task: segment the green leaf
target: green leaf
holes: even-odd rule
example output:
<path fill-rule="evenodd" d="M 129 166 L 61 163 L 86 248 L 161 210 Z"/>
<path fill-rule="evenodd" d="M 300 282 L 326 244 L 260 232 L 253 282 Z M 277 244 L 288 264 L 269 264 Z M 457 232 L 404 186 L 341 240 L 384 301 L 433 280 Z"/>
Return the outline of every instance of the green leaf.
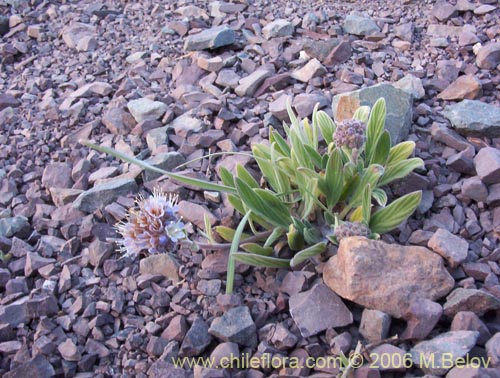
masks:
<path fill-rule="evenodd" d="M 336 205 L 343 191 L 344 179 L 343 164 L 341 152 L 337 147 L 332 152 L 328 161 L 327 165 L 324 179 L 326 187 L 326 191 L 324 194 L 327 200 L 327 208 L 332 209 Z"/>
<path fill-rule="evenodd" d="M 333 135 L 335 131 L 336 126 L 332 119 L 323 111 L 317 111 L 313 116 L 313 122 L 318 126 L 325 141 L 327 145 L 331 143 L 333 139 Z"/>
<path fill-rule="evenodd" d="M 288 245 L 289 246 L 291 250 L 296 251 L 303 248 L 304 246 L 304 238 L 302 232 L 295 227 L 294 224 L 290 224 L 289 227 L 287 234 L 286 233 Z"/>
<path fill-rule="evenodd" d="M 379 98 L 375 103 L 372 109 L 367 125 L 367 133 L 366 131 L 367 138 L 365 146 L 365 150 L 367 161 L 371 161 L 374 153 L 377 146 L 378 140 L 384 131 L 386 115 L 386 106 L 384 98 Z"/>
<path fill-rule="evenodd" d="M 380 137 L 370 163 L 384 165 L 387 159 L 390 152 L 391 146 L 391 139 L 390 134 L 386 129 Z"/>
<path fill-rule="evenodd" d="M 246 224 L 250 216 L 250 212 L 247 212 L 240 222 L 235 232 L 234 238 L 231 244 L 228 260 L 227 266 L 226 287 L 226 294 L 231 294 L 233 290 L 234 281 L 235 267 L 234 254 L 237 252 L 241 237 Z"/>
<path fill-rule="evenodd" d="M 360 106 L 355 112 L 352 117 L 352 118 L 366 123 L 368 119 L 370 113 L 370 109 L 369 106 Z"/>
<path fill-rule="evenodd" d="M 365 188 L 363 193 L 362 202 L 362 216 L 363 222 L 367 225 L 369 224 L 371 215 L 371 205 L 372 191 L 371 186 L 369 183 Z"/>
<path fill-rule="evenodd" d="M 244 263 L 248 265 L 259 267 L 276 268 L 283 268 L 285 269 L 290 267 L 290 260 L 267 256 L 263 256 L 259 255 L 240 252 L 237 252 L 232 254 L 235 260 Z"/>
<path fill-rule="evenodd" d="M 291 105 L 291 101 L 289 98 L 286 103 L 287 112 L 291 122 L 292 126 L 296 127 L 294 128 L 299 128 L 300 126 L 299 122 L 295 115 L 294 111 L 292 109 Z"/>
<path fill-rule="evenodd" d="M 285 232 L 285 230 L 281 228 L 274 228 L 271 234 L 266 240 L 264 244 L 264 247 L 269 247 L 273 244 L 280 238 L 282 237 Z"/>
<path fill-rule="evenodd" d="M 270 132 L 269 138 L 270 144 L 276 143 L 276 150 L 281 154 L 285 156 L 290 157 L 290 147 L 282 136 L 275 130 L 271 127 L 270 128 L 269 134 Z"/>
<path fill-rule="evenodd" d="M 373 197 L 377 202 L 380 206 L 385 207 L 387 203 L 387 195 L 383 189 L 379 188 L 375 188 L 374 190 L 373 188 L 372 195 Z"/>
<path fill-rule="evenodd" d="M 291 218 L 287 206 L 282 202 L 272 193 L 262 189 L 252 188 L 245 183 L 244 181 L 237 177 L 236 180 L 236 187 L 243 203 L 257 215 L 262 217 L 265 220 L 271 224 L 278 227 L 288 228 L 288 226 L 291 222 Z"/>
<path fill-rule="evenodd" d="M 225 185 L 230 187 L 234 187 L 234 178 L 232 173 L 226 168 L 222 166 L 221 166 L 219 170 L 219 173 L 222 181 Z"/>
<path fill-rule="evenodd" d="M 298 166 L 302 166 L 313 169 L 313 164 L 309 158 L 307 152 L 305 148 L 305 143 L 300 137 L 298 132 L 292 129 L 290 133 L 290 138 L 292 150 L 291 155 L 293 159 L 294 153 L 297 160 Z"/>
<path fill-rule="evenodd" d="M 241 248 L 247 252 L 259 255 L 266 256 L 271 256 L 273 253 L 273 248 L 271 247 L 264 247 L 256 243 L 243 243 L 242 245 L 241 243 Z"/>
<path fill-rule="evenodd" d="M 238 163 L 236 166 L 237 177 L 244 181 L 246 184 L 252 188 L 257 188 L 260 186 L 257 182 L 253 177 L 242 165 Z"/>
<path fill-rule="evenodd" d="M 320 242 L 318 243 L 313 245 L 295 254 L 291 261 L 290 262 L 290 267 L 294 267 L 298 265 L 309 258 L 322 253 L 326 250 L 327 243 L 325 242 Z"/>
<path fill-rule="evenodd" d="M 314 148 L 309 145 L 304 145 L 304 147 L 308 155 L 309 159 L 313 162 L 315 166 L 319 169 L 321 168 L 321 156 Z"/>
<path fill-rule="evenodd" d="M 363 220 L 363 211 L 362 206 L 358 206 L 350 215 L 349 220 L 352 222 L 362 222 Z"/>
<path fill-rule="evenodd" d="M 415 148 L 415 143 L 412 141 L 404 141 L 391 148 L 386 164 L 388 165 L 397 163 L 397 162 L 405 160 L 412 154 Z"/>
<path fill-rule="evenodd" d="M 224 226 L 216 226 L 215 228 L 215 232 L 224 240 L 228 242 L 232 242 L 233 238 L 234 240 L 235 231 L 234 229 Z M 248 238 L 250 235 L 243 233 L 242 233 L 241 237 L 243 240 Z"/>
<path fill-rule="evenodd" d="M 372 232 L 381 234 L 390 231 L 399 225 L 409 217 L 415 210 L 418 206 L 421 200 L 422 192 L 419 191 L 410 193 L 394 201 L 386 207 L 379 210 L 371 217 L 370 228 Z"/>
<path fill-rule="evenodd" d="M 179 182 L 206 190 L 218 191 L 230 193 L 236 193 L 235 189 L 229 186 L 217 184 L 210 182 L 189 177 L 177 173 L 169 172 L 151 165 L 141 160 L 118 151 L 112 148 L 98 145 L 86 140 L 82 140 L 80 143 L 96 150 L 110 155 L 150 171 L 163 174 L 164 175 Z"/>
<path fill-rule="evenodd" d="M 397 162 L 399 163 L 392 164 L 387 166 L 385 171 L 380 180 L 378 186 L 382 186 L 388 184 L 394 180 L 406 177 L 407 175 L 415 169 L 424 166 L 423 160 L 419 158 L 412 158 L 410 159 Z"/>
<path fill-rule="evenodd" d="M 270 185 L 275 191 L 281 191 L 280 184 L 276 175 L 276 168 L 269 159 L 271 159 L 270 150 L 268 146 L 261 145 L 257 144 L 257 145 L 252 146 L 252 152 L 257 163 L 263 175 Z"/>
<path fill-rule="evenodd" d="M 365 188 L 367 186 L 376 187 L 379 180 L 384 172 L 384 168 L 380 165 L 376 164 L 372 164 L 364 169 L 359 181 L 355 187 L 355 189 L 351 199 L 350 198 L 349 205 L 355 207 L 360 206 Z"/>

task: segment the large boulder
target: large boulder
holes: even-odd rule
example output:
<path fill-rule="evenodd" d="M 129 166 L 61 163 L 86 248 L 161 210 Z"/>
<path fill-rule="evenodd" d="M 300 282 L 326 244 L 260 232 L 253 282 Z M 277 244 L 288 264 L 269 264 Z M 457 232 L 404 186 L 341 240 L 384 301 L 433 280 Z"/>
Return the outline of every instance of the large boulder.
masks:
<path fill-rule="evenodd" d="M 330 259 L 324 268 L 324 280 L 327 285 L 340 296 L 370 309 L 375 309 L 401 319 L 414 298 L 422 298 L 435 301 L 446 295 L 453 289 L 454 280 L 445 268 L 441 257 L 424 247 L 414 246 L 404 246 L 389 244 L 382 241 L 370 240 L 363 237 L 352 237 L 342 239 L 337 254 Z"/>

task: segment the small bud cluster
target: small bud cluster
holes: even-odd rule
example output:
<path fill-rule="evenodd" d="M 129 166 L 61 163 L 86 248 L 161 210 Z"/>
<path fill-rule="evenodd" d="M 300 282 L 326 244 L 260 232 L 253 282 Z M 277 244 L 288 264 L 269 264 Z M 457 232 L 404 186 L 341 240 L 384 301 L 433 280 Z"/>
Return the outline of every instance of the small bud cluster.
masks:
<path fill-rule="evenodd" d="M 333 136 L 334 143 L 338 147 L 347 147 L 351 149 L 360 149 L 363 145 L 365 141 L 365 134 L 366 126 L 364 122 L 353 119 L 345 120 L 338 124 Z"/>
<path fill-rule="evenodd" d="M 121 251 L 129 255 L 135 256 L 143 252 L 147 252 L 152 254 L 159 253 L 164 253 L 172 250 L 180 240 L 186 238 L 185 226 L 178 216 L 177 196 L 171 195 L 167 196 L 160 191 L 155 189 L 152 196 L 146 199 L 142 196 L 138 197 L 136 207 L 129 209 L 126 221 L 119 223 L 116 228 L 123 238 L 119 242 Z"/>
<path fill-rule="evenodd" d="M 370 229 L 365 224 L 358 222 L 348 222 L 346 221 L 336 227 L 334 233 L 336 238 L 339 243 L 341 239 L 348 237 L 355 236 L 359 236 L 370 237 Z"/>

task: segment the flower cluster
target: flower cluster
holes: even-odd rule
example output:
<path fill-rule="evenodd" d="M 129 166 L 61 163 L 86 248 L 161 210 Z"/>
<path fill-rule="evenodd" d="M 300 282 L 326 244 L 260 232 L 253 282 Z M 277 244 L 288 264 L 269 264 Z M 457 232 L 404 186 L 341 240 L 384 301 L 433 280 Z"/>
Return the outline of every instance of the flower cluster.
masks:
<path fill-rule="evenodd" d="M 359 236 L 370 237 L 370 231 L 369 227 L 362 223 L 358 222 L 351 222 L 345 221 L 337 226 L 334 231 L 337 241 L 340 242 L 340 240 L 347 237 L 355 236 Z"/>
<path fill-rule="evenodd" d="M 347 147 L 351 149 L 360 149 L 363 145 L 365 141 L 365 131 L 366 127 L 365 123 L 359 120 L 353 119 L 348 119 L 350 120 L 345 120 L 338 124 L 333 137 L 334 142 L 337 147 Z"/>
<path fill-rule="evenodd" d="M 172 250 L 176 245 L 178 241 L 186 237 L 185 226 L 178 216 L 177 196 L 170 194 L 167 196 L 159 190 L 154 189 L 152 197 L 144 198 L 141 194 L 136 201 L 137 206 L 133 208 L 129 209 L 126 221 L 119 223 L 116 227 L 123 239 L 119 241 L 121 251 L 127 254 L 135 256 L 143 252 L 147 252 L 152 254 L 159 253 L 164 253 Z"/>

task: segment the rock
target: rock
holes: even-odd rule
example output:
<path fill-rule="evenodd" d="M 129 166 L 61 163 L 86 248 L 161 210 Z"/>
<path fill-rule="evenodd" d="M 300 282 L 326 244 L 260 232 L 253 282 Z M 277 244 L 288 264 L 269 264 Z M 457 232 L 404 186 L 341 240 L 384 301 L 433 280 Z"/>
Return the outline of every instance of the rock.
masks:
<path fill-rule="evenodd" d="M 456 360 L 463 357 L 473 348 L 476 343 L 479 333 L 475 331 L 451 331 L 442 334 L 430 340 L 420 342 L 409 351 L 412 357 L 413 363 L 418 366 L 426 373 L 436 375 L 443 375 L 455 364 Z"/>
<path fill-rule="evenodd" d="M 98 239 L 94 239 L 90 244 L 88 248 L 89 250 L 89 262 L 92 266 L 96 267 L 100 267 L 103 262 L 115 251 L 115 246 L 111 243 L 101 241 Z"/>
<path fill-rule="evenodd" d="M 415 99 L 422 99 L 425 95 L 425 90 L 420 79 L 408 73 L 405 77 L 393 84 L 394 87 L 402 90 L 410 95 Z"/>
<path fill-rule="evenodd" d="M 245 4 L 241 4 L 231 3 L 218 1 L 214 1 L 209 4 L 210 13 L 212 17 L 219 17 L 223 18 L 226 17 L 226 14 L 230 14 L 239 13 L 246 9 L 247 5 Z"/>
<path fill-rule="evenodd" d="M 280 323 L 276 325 L 276 326 L 272 332 L 272 335 L 270 339 L 270 343 L 279 350 L 287 350 L 293 348 L 296 344 L 298 340 L 298 337 L 288 330 L 284 325 Z"/>
<path fill-rule="evenodd" d="M 491 294 L 483 290 L 460 288 L 456 288 L 451 294 L 447 296 L 446 301 L 443 307 L 445 315 L 450 318 L 454 317 L 459 311 L 470 311 L 480 316 L 491 310 L 495 310 L 500 308 L 500 300 Z"/>
<path fill-rule="evenodd" d="M 460 364 L 451 369 L 446 376 L 446 378 L 500 378 L 500 372 L 495 368 L 486 368 L 478 366 L 476 362 L 478 360 L 474 360 L 474 363 L 470 362 L 469 365 L 463 366 L 465 365 Z"/>
<path fill-rule="evenodd" d="M 162 360 L 158 360 L 152 364 L 148 371 L 148 378 L 190 378 L 193 376 L 188 371 L 169 362 L 168 362 Z"/>
<path fill-rule="evenodd" d="M 461 191 L 462 196 L 472 199 L 477 202 L 485 202 L 488 196 L 488 190 L 487 188 L 478 176 L 474 176 L 463 180 Z"/>
<path fill-rule="evenodd" d="M 454 280 L 443 266 L 443 259 L 424 247 L 391 245 L 381 241 L 371 240 L 361 237 L 342 238 L 337 255 L 330 258 L 324 269 L 324 279 L 326 284 L 339 295 L 344 298 L 371 309 L 376 309 L 400 319 L 412 300 L 416 298 L 424 298 L 434 301 L 449 293 L 454 285 Z"/>
<path fill-rule="evenodd" d="M 221 86 L 224 87 L 236 88 L 241 78 L 238 74 L 231 69 L 222 69 L 218 74 L 218 75 L 215 81 L 216 84 Z"/>
<path fill-rule="evenodd" d="M 5 378 L 23 378 L 27 377 L 36 378 L 47 378 L 54 377 L 56 374 L 54 369 L 45 356 L 38 354 L 33 358 L 21 364 L 15 368 L 7 372 L 2 376 Z"/>
<path fill-rule="evenodd" d="M 235 41 L 235 34 L 233 30 L 225 25 L 221 25 L 223 26 L 213 27 L 213 28 L 204 30 L 200 33 L 188 36 L 185 41 L 184 46 L 184 51 L 196 51 L 210 49 L 214 49 L 225 46 L 233 44 Z"/>
<path fill-rule="evenodd" d="M 239 356 L 240 354 L 238 344 L 231 342 L 225 342 L 217 345 L 211 353 L 210 358 L 213 359 L 214 365 L 220 367 L 222 362 L 223 363 L 226 361 L 230 361 L 233 356 Z"/>
<path fill-rule="evenodd" d="M 382 83 L 355 91 L 344 93 L 334 96 L 332 104 L 332 108 L 336 123 L 351 118 L 355 111 L 361 106 L 368 106 L 372 107 L 377 100 L 381 97 L 385 98 L 387 113 L 385 128 L 390 132 L 392 143 L 396 144 L 407 138 L 412 121 L 412 99 L 409 94 L 389 84 Z"/>
<path fill-rule="evenodd" d="M 485 184 L 495 184 L 500 182 L 500 150 L 492 147 L 487 147 L 481 149 L 475 157 L 474 162 L 475 168 L 478 175 Z"/>
<path fill-rule="evenodd" d="M 1 93 L 0 96 L 0 111 L 1 111 L 8 107 L 15 108 L 20 106 L 21 104 L 15 97 L 10 94 L 5 93 Z"/>
<path fill-rule="evenodd" d="M 192 357 L 200 355 L 209 345 L 212 340 L 212 338 L 209 333 L 209 329 L 202 317 L 196 317 L 191 326 L 184 339 L 180 348 L 180 354 L 185 357 Z"/>
<path fill-rule="evenodd" d="M 167 253 L 163 253 L 165 254 L 160 254 L 149 256 L 140 260 L 140 274 L 151 274 L 153 275 L 158 274 L 163 276 L 171 280 L 175 283 L 179 282 L 179 277 L 178 273 L 179 263 L 174 257 Z"/>
<path fill-rule="evenodd" d="M 323 66 L 318 60 L 314 58 L 308 62 L 305 66 L 293 72 L 291 76 L 295 79 L 302 82 L 307 83 L 313 78 L 317 76 L 320 76 L 326 73 L 326 69 Z"/>
<path fill-rule="evenodd" d="M 24 269 L 24 273 L 26 277 L 30 276 L 36 271 L 40 268 L 44 267 L 45 266 L 56 262 L 57 261 L 53 258 L 47 258 L 41 257 L 38 253 L 34 252 L 28 252 L 26 256 L 26 264 Z"/>
<path fill-rule="evenodd" d="M 167 328 L 162 332 L 161 337 L 169 341 L 175 340 L 176 341 L 182 342 L 188 329 L 186 321 L 184 316 L 180 315 L 175 315 L 170 322 Z"/>
<path fill-rule="evenodd" d="M 359 329 L 360 334 L 370 343 L 375 343 L 387 338 L 390 327 L 391 321 L 391 317 L 388 315 L 380 311 L 367 309 L 365 308 L 363 311 L 360 324 Z"/>
<path fill-rule="evenodd" d="M 318 110 L 324 108 L 329 104 L 329 100 L 321 94 L 311 93 L 302 93 L 295 96 L 292 104 L 296 111 L 299 118 L 303 118 L 310 117 L 312 114 L 315 106 L 318 105 Z"/>
<path fill-rule="evenodd" d="M 413 22 L 407 22 L 395 26 L 394 29 L 395 36 L 405 41 L 412 42 L 413 39 L 413 35 L 415 27 Z"/>
<path fill-rule="evenodd" d="M 371 18 L 355 14 L 351 14 L 346 16 L 345 21 L 343 27 L 345 33 L 354 35 L 359 36 L 366 36 L 380 31 L 380 29 L 375 22 Z"/>
<path fill-rule="evenodd" d="M 247 96 L 250 97 L 254 95 L 254 94 L 265 79 L 272 75 L 272 72 L 266 69 L 260 69 L 255 71 L 251 74 L 239 80 L 239 85 L 235 88 L 235 92 L 241 97 Z"/>
<path fill-rule="evenodd" d="M 100 207 L 104 207 L 117 199 L 119 196 L 137 192 L 137 185 L 134 179 L 128 179 L 124 178 L 122 179 L 113 179 L 105 183 L 98 185 L 91 189 L 87 190 L 78 196 L 74 202 L 72 207 L 84 212 L 91 213 Z"/>
<path fill-rule="evenodd" d="M 105 82 L 93 82 L 84 85 L 69 95 L 70 98 L 76 98 L 74 99 L 85 97 L 90 97 L 93 95 L 95 95 L 103 97 L 109 95 L 113 89 L 111 85 Z"/>
<path fill-rule="evenodd" d="M 81 359 L 81 355 L 78 350 L 77 346 L 74 343 L 70 338 L 67 338 L 63 343 L 59 344 L 58 349 L 59 352 L 65 361 L 78 361 Z"/>
<path fill-rule="evenodd" d="M 393 371 L 405 371 L 406 369 L 404 360 L 408 358 L 408 353 L 403 349 L 397 347 L 393 345 L 385 343 L 377 346 L 370 351 L 370 356 L 379 356 L 373 358 L 380 362 L 378 365 L 378 369 L 380 372 Z M 408 365 L 408 362 L 405 363 Z"/>
<path fill-rule="evenodd" d="M 465 75 L 459 77 L 437 96 L 437 98 L 445 100 L 461 100 L 466 99 L 473 100 L 479 96 L 482 88 L 481 83 L 476 77 L 475 75 Z"/>
<path fill-rule="evenodd" d="M 218 220 L 213 214 L 212 212 L 207 209 L 204 205 L 201 205 L 187 201 L 182 201 L 178 203 L 179 210 L 179 214 L 185 221 L 194 223 L 197 227 L 204 228 L 204 216 L 208 216 L 208 219 L 213 226 Z"/>
<path fill-rule="evenodd" d="M 456 268 L 467 258 L 469 246 L 468 242 L 460 237 L 444 229 L 439 228 L 428 242 L 428 247 L 440 255 L 447 260 L 451 267 Z"/>
<path fill-rule="evenodd" d="M 286 20 L 282 19 L 278 19 L 269 23 L 262 29 L 262 33 L 264 37 L 268 40 L 272 38 L 292 36 L 294 32 L 294 27 L 292 23 Z"/>
<path fill-rule="evenodd" d="M 479 331 L 479 336 L 477 341 L 478 345 L 483 345 L 491 338 L 491 334 L 487 327 L 480 319 L 475 313 L 468 311 L 460 311 L 455 315 L 451 324 L 450 330 L 453 331 L 463 330 L 474 331 Z"/>
<path fill-rule="evenodd" d="M 170 128 L 169 126 L 162 126 L 164 127 L 159 127 L 149 130 L 146 135 L 146 142 L 148 147 L 154 155 L 157 148 L 163 145 L 168 145 L 168 132 Z"/>
<path fill-rule="evenodd" d="M 127 107 L 134 118 L 137 122 L 141 122 L 147 120 L 155 120 L 161 118 L 167 109 L 167 105 L 165 103 L 158 101 L 154 101 L 147 98 L 139 98 L 141 99 L 132 100 L 127 103 Z"/>
<path fill-rule="evenodd" d="M 31 226 L 30 225 L 27 218 L 23 216 L 16 216 L 14 217 L 0 218 L 0 237 L 5 237 L 10 238 L 14 236 L 21 237 L 26 237 L 29 235 Z"/>
<path fill-rule="evenodd" d="M 403 315 L 404 318 L 407 322 L 407 327 L 400 337 L 403 339 L 414 339 L 421 340 L 426 338 L 434 328 L 437 323 L 440 319 L 443 312 L 441 305 L 427 299 L 418 298 L 411 301 L 409 307 Z"/>
<path fill-rule="evenodd" d="M 466 136 L 487 137 L 500 137 L 500 108 L 494 105 L 474 100 L 464 100 L 458 103 L 446 106 L 442 113 L 445 117 L 449 119 L 455 129 L 461 134 Z"/>
<path fill-rule="evenodd" d="M 500 65 L 500 42 L 493 43 L 489 43 L 480 48 L 477 54 L 476 59 L 476 63 L 479 68 L 486 69 L 493 69 L 499 65 Z"/>
<path fill-rule="evenodd" d="M 338 45 L 334 47 L 324 60 L 324 64 L 329 65 L 333 65 L 345 63 L 352 55 L 352 48 L 350 42 L 347 40 L 342 40 Z"/>
<path fill-rule="evenodd" d="M 434 122 L 431 127 L 431 134 L 434 139 L 435 140 L 453 148 L 459 151 L 463 151 L 467 149 L 471 146 L 462 136 L 458 134 L 453 130 L 449 129 L 445 124 Z"/>
<path fill-rule="evenodd" d="M 47 165 L 44 169 L 42 176 L 42 183 L 47 189 L 54 188 L 71 188 L 73 182 L 71 178 L 72 166 L 68 163 L 52 163 Z"/>
<path fill-rule="evenodd" d="M 497 332 L 486 344 L 486 349 L 488 357 L 492 358 L 491 359 L 491 362 L 494 367 L 499 368 L 500 366 L 500 332 Z"/>
<path fill-rule="evenodd" d="M 459 46 L 467 46 L 474 45 L 479 42 L 480 42 L 480 40 L 475 33 L 472 33 L 467 31 L 463 31 L 459 36 Z"/>
<path fill-rule="evenodd" d="M 208 331 L 210 334 L 223 341 L 228 342 L 233 342 L 243 346 L 252 348 L 256 346 L 257 342 L 257 338 L 256 327 L 249 310 L 247 306 L 239 306 L 225 311 L 223 315 L 214 319 Z"/>
<path fill-rule="evenodd" d="M 323 284 L 318 284 L 308 291 L 292 295 L 289 300 L 290 314 L 297 325 L 303 337 L 308 337 L 313 336 L 329 328 L 342 327 L 352 323 L 353 318 L 351 313 L 336 293 Z"/>
<path fill-rule="evenodd" d="M 434 24 L 430 24 L 427 29 L 427 34 L 435 38 L 459 38 L 460 34 L 465 31 L 469 31 L 474 33 L 476 32 L 475 27 L 471 25 L 457 26 L 446 25 Z"/>
<path fill-rule="evenodd" d="M 438 2 L 437 2 L 433 8 L 431 13 L 437 20 L 441 22 L 445 22 L 456 15 L 457 15 L 458 12 L 456 8 L 452 5 L 446 2 L 440 1 Z"/>
<path fill-rule="evenodd" d="M 170 123 L 169 127 L 173 129 L 176 135 L 185 138 L 194 133 L 202 132 L 205 126 L 203 121 L 198 118 L 193 117 L 189 114 L 185 113 Z"/>
<path fill-rule="evenodd" d="M 78 22 L 73 22 L 62 30 L 62 37 L 64 41 L 69 48 L 75 48 L 79 51 L 86 51 L 93 50 L 97 45 L 96 43 L 92 43 L 91 40 L 95 42 L 94 38 L 96 35 L 96 28 L 91 25 Z"/>
<path fill-rule="evenodd" d="M 288 120 L 287 103 L 288 102 L 292 103 L 292 97 L 288 95 L 284 94 L 269 104 L 269 110 L 272 114 L 274 116 L 280 120 Z"/>
<path fill-rule="evenodd" d="M 174 171 L 179 165 L 184 164 L 186 160 L 183 155 L 178 152 L 170 152 L 160 153 L 156 155 L 151 158 L 146 160 L 147 163 L 157 168 L 167 171 Z M 144 182 L 152 181 L 162 176 L 162 173 L 150 171 L 151 170 L 144 170 L 143 174 Z"/>
<path fill-rule="evenodd" d="M 121 106 L 117 106 L 110 104 L 110 105 L 105 112 L 102 118 L 102 122 L 109 131 L 116 135 L 125 135 L 129 133 L 133 126 L 136 122 L 134 118 L 130 113 L 125 111 Z"/>

